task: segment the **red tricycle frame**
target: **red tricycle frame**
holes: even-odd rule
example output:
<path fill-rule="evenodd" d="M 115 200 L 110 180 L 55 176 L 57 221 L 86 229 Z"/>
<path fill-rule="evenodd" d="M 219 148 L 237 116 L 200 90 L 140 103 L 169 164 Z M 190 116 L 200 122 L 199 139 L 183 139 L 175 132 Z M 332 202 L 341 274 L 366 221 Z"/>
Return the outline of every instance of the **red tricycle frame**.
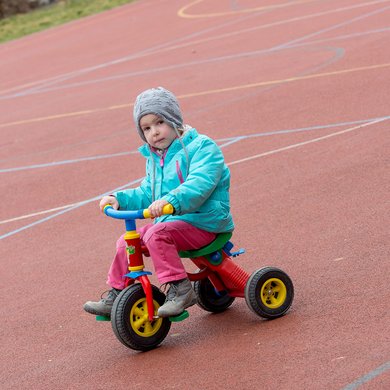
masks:
<path fill-rule="evenodd" d="M 274 267 L 262 267 L 250 275 L 232 259 L 245 252 L 243 249 L 232 253 L 233 244 L 229 241 L 232 233 L 220 233 L 212 243 L 198 250 L 179 252 L 179 256 L 189 258 L 197 267 L 199 272 L 191 273 L 187 272 L 198 298 L 198 305 L 206 311 L 217 313 L 225 311 L 233 302 L 237 298 L 245 298 L 247 304 L 252 311 L 261 317 L 269 319 L 277 318 L 285 314 L 291 306 L 294 294 L 293 284 L 289 276 L 283 271 Z M 125 220 L 126 232 L 124 236 L 128 258 L 128 273 L 124 275 L 126 279 L 125 288 L 119 295 L 115 301 L 111 312 L 111 321 L 115 335 L 126 346 L 133 349 L 145 351 L 157 347 L 165 338 L 169 331 L 172 322 L 180 321 L 188 317 L 187 310 L 177 317 L 163 318 L 157 317 L 157 309 L 164 303 L 165 295 L 155 286 L 151 284 L 149 277 L 152 273 L 145 270 L 143 256 L 148 254 L 146 248 L 142 246 L 140 236 L 136 229 L 135 219 L 150 218 L 149 210 L 123 211 L 115 210 L 109 205 L 104 208 L 105 214 L 113 218 Z M 174 211 L 170 204 L 164 207 L 164 214 L 170 214 Z"/>

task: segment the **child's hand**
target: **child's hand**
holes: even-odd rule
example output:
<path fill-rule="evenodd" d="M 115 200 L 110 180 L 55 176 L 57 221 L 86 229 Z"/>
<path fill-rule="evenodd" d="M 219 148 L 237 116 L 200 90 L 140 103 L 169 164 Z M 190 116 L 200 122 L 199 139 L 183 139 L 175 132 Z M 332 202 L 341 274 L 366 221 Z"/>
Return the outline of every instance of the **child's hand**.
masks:
<path fill-rule="evenodd" d="M 148 209 L 152 218 L 158 217 L 162 215 L 163 215 L 163 207 L 168 204 L 169 204 L 166 200 L 162 199 L 154 201 L 151 205 L 150 205 Z"/>
<path fill-rule="evenodd" d="M 104 196 L 101 200 L 99 204 L 101 211 L 104 211 L 104 207 L 107 205 L 111 205 L 114 209 L 118 210 L 119 208 L 119 203 L 115 197 L 113 196 Z"/>

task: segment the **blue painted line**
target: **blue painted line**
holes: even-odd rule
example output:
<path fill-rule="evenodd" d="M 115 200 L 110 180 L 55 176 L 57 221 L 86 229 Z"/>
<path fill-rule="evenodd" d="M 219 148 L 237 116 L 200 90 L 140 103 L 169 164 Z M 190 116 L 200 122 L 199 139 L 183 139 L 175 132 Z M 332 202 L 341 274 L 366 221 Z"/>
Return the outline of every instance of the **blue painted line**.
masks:
<path fill-rule="evenodd" d="M 354 390 L 365 383 L 366 383 L 370 381 L 378 376 L 382 374 L 386 371 L 390 369 L 390 361 L 389 361 L 378 367 L 372 371 L 361 377 L 352 383 L 344 387 L 342 390 Z"/>
<path fill-rule="evenodd" d="M 128 188 L 135 184 L 141 182 L 144 178 L 140 178 L 126 184 L 115 189 L 102 194 L 95 197 L 81 202 L 75 205 L 44 218 L 7 233 L 0 236 L 0 240 L 4 239 L 11 236 L 21 232 L 32 227 L 40 224 L 50 220 L 68 212 L 78 208 L 84 205 L 98 200 L 102 197 L 106 195 L 112 194 L 114 192 Z"/>

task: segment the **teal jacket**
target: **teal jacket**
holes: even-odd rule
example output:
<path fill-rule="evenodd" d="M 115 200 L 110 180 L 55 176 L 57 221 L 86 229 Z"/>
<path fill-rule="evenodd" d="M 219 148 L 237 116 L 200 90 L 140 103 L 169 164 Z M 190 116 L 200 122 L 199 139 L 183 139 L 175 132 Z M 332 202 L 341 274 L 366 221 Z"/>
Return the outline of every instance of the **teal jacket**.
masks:
<path fill-rule="evenodd" d="M 230 184 L 230 172 L 224 161 L 224 157 L 218 145 L 207 136 L 198 134 L 195 128 L 191 128 L 185 132 L 181 139 L 175 139 L 167 150 L 165 155 L 161 156 L 151 150 L 147 144 L 138 149 L 147 160 L 146 167 L 146 176 L 139 187 L 115 193 L 121 209 L 126 210 L 135 210 L 149 207 L 153 200 L 164 199 L 173 205 L 175 211 L 173 215 L 165 215 L 155 219 L 155 222 L 182 220 L 204 230 L 217 233 L 233 231 L 234 225 L 230 210 L 229 188 Z"/>

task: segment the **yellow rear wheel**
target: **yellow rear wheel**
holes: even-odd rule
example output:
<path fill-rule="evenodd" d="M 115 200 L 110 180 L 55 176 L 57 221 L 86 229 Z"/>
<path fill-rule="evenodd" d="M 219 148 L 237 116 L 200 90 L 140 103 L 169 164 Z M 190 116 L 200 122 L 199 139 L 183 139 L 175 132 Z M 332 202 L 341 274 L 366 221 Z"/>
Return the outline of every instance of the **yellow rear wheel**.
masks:
<path fill-rule="evenodd" d="M 287 290 L 286 286 L 281 279 L 275 278 L 271 278 L 266 281 L 261 288 L 260 295 L 262 302 L 265 306 L 269 308 L 274 309 L 281 307 L 285 301 L 287 296 Z"/>
<path fill-rule="evenodd" d="M 274 267 L 265 267 L 252 273 L 246 284 L 245 291 L 245 297 L 248 307 L 256 314 L 264 318 L 272 319 L 277 318 L 285 314 L 291 306 L 294 295 L 294 289 L 293 284 L 289 276 L 283 271 Z"/>

